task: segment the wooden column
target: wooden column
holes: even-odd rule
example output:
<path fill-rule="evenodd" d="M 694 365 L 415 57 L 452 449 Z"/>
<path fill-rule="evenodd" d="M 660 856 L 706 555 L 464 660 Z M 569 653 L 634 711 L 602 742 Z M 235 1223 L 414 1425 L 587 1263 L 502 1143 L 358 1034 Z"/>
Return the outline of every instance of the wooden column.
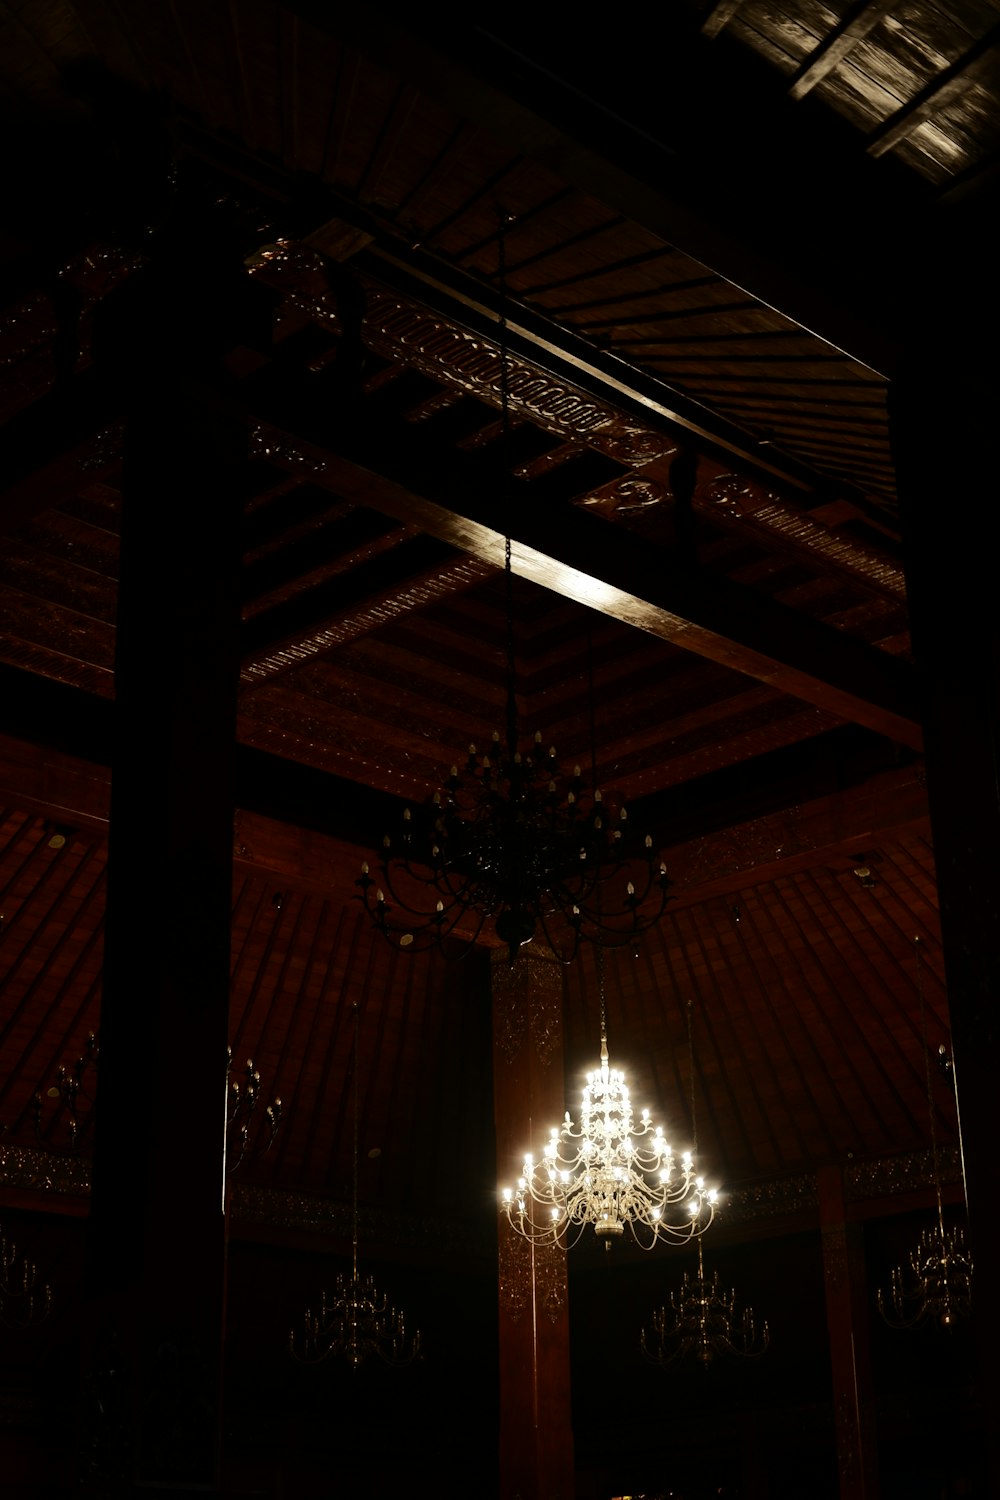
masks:
<path fill-rule="evenodd" d="M 996 1178 L 996 1092 L 1000 1066 L 1000 634 L 994 517 L 998 492 L 995 432 L 1000 401 L 994 350 L 999 321 L 996 296 L 991 306 L 946 308 L 934 327 L 923 310 L 913 329 L 916 344 L 890 390 L 890 417 L 902 515 L 912 641 L 923 692 L 927 783 L 933 834 L 974 1271 L 972 1325 L 978 1348 L 978 1383 L 986 1452 L 986 1492 L 1000 1495 L 1000 1283 L 993 1272 L 1000 1256 L 1000 1214 Z M 961 269 L 950 286 L 961 297 Z"/>
<path fill-rule="evenodd" d="M 847 1222 L 841 1168 L 835 1165 L 821 1169 L 818 1175 L 826 1305 L 831 1361 L 840 1500 L 878 1500 L 879 1490 L 874 1403 L 869 1344 L 869 1302 L 866 1284 L 861 1226 Z"/>
<path fill-rule="evenodd" d="M 112 775 L 99 1089 L 87 1271 L 90 1311 L 80 1424 L 83 1494 L 219 1490 L 225 1267 L 223 1188 L 233 824 L 233 765 L 239 633 L 239 527 L 246 430 L 227 405 L 218 352 L 226 337 L 219 324 L 239 296 L 237 279 L 215 265 L 205 232 L 170 250 L 127 283 L 107 313 L 99 351 L 127 387 L 119 605 L 116 646 L 116 739 Z"/>
<path fill-rule="evenodd" d="M 570 1391 L 569 1321 L 566 1255 L 560 1248 L 534 1248 L 501 1219 L 499 1234 L 500 1458 L 500 1500 L 572 1500 L 575 1490 Z M 563 986 L 561 968 L 555 960 L 526 947 L 511 966 L 506 948 L 494 952 L 492 966 L 495 1107 L 498 1182 L 514 1186 L 527 1150 L 540 1154 L 552 1125 L 559 1123 L 565 1112 L 562 1024 Z"/>

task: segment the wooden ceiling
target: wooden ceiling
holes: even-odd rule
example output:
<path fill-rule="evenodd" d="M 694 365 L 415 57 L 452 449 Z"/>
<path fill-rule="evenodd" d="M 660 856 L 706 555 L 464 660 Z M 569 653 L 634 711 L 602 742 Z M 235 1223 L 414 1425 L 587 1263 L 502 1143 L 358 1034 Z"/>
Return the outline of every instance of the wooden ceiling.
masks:
<path fill-rule="evenodd" d="M 8 1193 L 31 1187 L 31 1097 L 98 1027 L 121 506 L 123 397 L 103 354 L 120 292 L 166 254 L 203 298 L 170 310 L 196 327 L 211 297 L 220 254 L 248 300 L 222 351 L 231 399 L 248 418 L 231 1035 L 285 1109 L 276 1147 L 248 1169 L 242 1213 L 289 1218 L 309 1228 L 345 1198 L 350 1162 L 350 1003 L 362 997 L 364 1202 L 412 1242 L 430 1166 L 460 1148 L 463 1176 L 492 1213 L 488 970 L 396 954 L 367 929 L 352 887 L 358 864 L 406 800 L 427 798 L 467 746 L 503 723 L 506 537 L 511 538 L 519 718 L 642 813 L 664 851 L 677 895 L 661 928 L 608 972 L 612 1046 L 646 1095 L 689 1132 L 746 1217 L 768 1182 L 796 1181 L 827 1162 L 901 1160 L 929 1145 L 924 1033 L 946 1040 L 948 1021 L 886 393 L 920 318 L 942 327 L 955 310 L 954 265 L 969 315 L 989 269 L 980 250 L 997 165 L 997 7 L 978 0 L 941 5 L 677 4 L 652 49 L 631 33 L 567 39 L 562 25 L 509 12 L 496 25 L 440 27 L 379 5 L 348 15 L 311 3 L 131 4 L 29 0 L 2 13 L 5 102 L 19 142 L 0 252 L 4 515 L 0 552 L 2 1011 L 0 1098 Z M 568 1074 L 589 1063 L 596 1036 L 595 970 L 587 958 L 566 975 Z M 500 422 L 502 325 L 512 429 Z M 466 1233 L 452 1191 L 433 1207 Z M 155 797 L 150 800 L 149 860 L 158 858 Z M 923 1007 L 916 980 L 915 937 L 924 945 Z M 687 1006 L 694 1021 L 693 1120 Z M 946 1090 L 937 1124 L 954 1135 Z M 59 1142 L 53 1110 L 42 1143 Z"/>

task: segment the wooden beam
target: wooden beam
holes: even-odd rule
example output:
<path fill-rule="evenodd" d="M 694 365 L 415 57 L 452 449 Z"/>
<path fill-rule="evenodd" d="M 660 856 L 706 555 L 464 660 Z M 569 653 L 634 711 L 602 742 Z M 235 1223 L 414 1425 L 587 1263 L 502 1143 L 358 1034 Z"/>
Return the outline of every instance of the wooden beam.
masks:
<path fill-rule="evenodd" d="M 945 70 L 934 76 L 928 84 L 909 101 L 891 115 L 869 135 L 866 146 L 869 156 L 880 157 L 908 136 L 936 111 L 964 92 L 972 82 L 992 71 L 994 59 L 989 56 L 1000 43 L 1000 25 L 997 25 Z"/>
<path fill-rule="evenodd" d="M 491 565 L 462 554 L 432 537 L 415 535 L 384 554 L 330 578 L 308 592 L 259 614 L 245 624 L 242 635 L 241 682 L 244 687 L 262 685 L 343 643 L 386 625 L 389 621 L 482 581 L 494 570 Z"/>
<path fill-rule="evenodd" d="M 717 0 L 701 24 L 701 31 L 705 36 L 713 39 L 718 36 L 728 23 L 741 7 L 743 0 Z"/>
<path fill-rule="evenodd" d="M 843 20 L 827 35 L 794 76 L 788 92 L 792 99 L 799 100 L 832 71 L 893 7 L 895 0 L 868 0 Z"/>
<path fill-rule="evenodd" d="M 546 588 L 676 644 L 915 749 L 921 744 L 915 677 L 909 665 L 698 567 L 681 567 L 648 542 L 577 507 L 531 505 L 527 488 L 519 505 L 494 472 L 470 455 L 447 453 L 414 430 L 371 428 L 355 413 L 337 412 L 318 388 L 292 371 L 272 368 L 248 380 L 244 395 L 257 419 L 282 431 L 287 442 L 320 461 L 314 479 L 355 503 L 382 510 L 493 567 L 503 568 L 505 536 L 513 538 L 513 570 Z"/>

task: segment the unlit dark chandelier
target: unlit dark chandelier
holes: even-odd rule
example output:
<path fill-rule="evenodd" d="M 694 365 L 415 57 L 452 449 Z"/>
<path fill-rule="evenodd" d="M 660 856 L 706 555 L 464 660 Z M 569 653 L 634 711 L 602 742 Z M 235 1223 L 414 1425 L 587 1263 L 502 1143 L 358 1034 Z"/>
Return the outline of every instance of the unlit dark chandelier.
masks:
<path fill-rule="evenodd" d="M 39 1285 L 37 1269 L 34 1264 L 19 1255 L 15 1246 L 0 1232 L 0 1323 L 10 1328 L 26 1328 L 42 1321 L 50 1314 L 52 1301 L 49 1285 Z"/>
<path fill-rule="evenodd" d="M 289 1353 L 301 1363 L 320 1363 L 332 1357 L 344 1359 L 354 1372 L 367 1360 L 375 1358 L 388 1365 L 400 1366 L 412 1363 L 420 1355 L 421 1339 L 419 1331 L 408 1333 L 402 1313 L 396 1310 L 377 1288 L 371 1275 L 359 1276 L 358 1264 L 358 1007 L 354 1005 L 355 1024 L 353 1048 L 354 1096 L 352 1205 L 352 1268 L 350 1276 L 339 1274 L 335 1277 L 332 1294 L 322 1291 L 319 1312 L 305 1311 L 303 1332 L 298 1341 L 293 1330 L 289 1337 Z"/>
<path fill-rule="evenodd" d="M 889 1296 L 879 1291 L 877 1300 L 880 1313 L 889 1325 L 898 1329 L 910 1329 L 928 1320 L 944 1330 L 952 1329 L 958 1320 L 969 1316 L 971 1305 L 972 1261 L 960 1228 L 945 1229 L 939 1203 L 938 1219 L 933 1227 L 922 1230 L 917 1246 L 911 1253 L 906 1266 L 892 1269 Z"/>
<path fill-rule="evenodd" d="M 757 1330 L 752 1308 L 737 1311 L 735 1291 L 721 1291 L 717 1270 L 707 1279 L 704 1269 L 702 1243 L 698 1240 L 698 1269 L 693 1276 L 685 1271 L 680 1289 L 671 1293 L 669 1302 L 652 1315 L 652 1331 L 642 1330 L 640 1340 L 642 1351 L 654 1364 L 665 1365 L 690 1354 L 706 1368 L 718 1355 L 757 1357 L 764 1353 L 771 1341 L 767 1321 Z"/>
<path fill-rule="evenodd" d="M 267 1153 L 273 1143 L 281 1122 L 282 1100 L 277 1096 L 266 1105 L 262 1116 L 257 1117 L 257 1109 L 260 1102 L 260 1075 L 251 1058 L 247 1059 L 242 1086 L 239 1080 L 230 1078 L 232 1066 L 232 1050 L 230 1046 L 227 1058 L 226 1175 L 233 1175 L 248 1157 L 258 1158 Z M 256 1120 L 257 1130 L 252 1129 Z"/>
<path fill-rule="evenodd" d="M 303 1363 L 319 1363 L 333 1356 L 342 1358 L 355 1370 L 368 1359 L 376 1357 L 384 1363 L 397 1366 L 413 1362 L 420 1353 L 420 1334 L 407 1335 L 402 1314 L 389 1305 L 384 1295 L 377 1290 L 372 1276 L 359 1277 L 355 1255 L 352 1276 L 337 1275 L 332 1296 L 322 1293 L 319 1311 L 305 1313 L 303 1337 L 297 1346 L 294 1333 L 289 1337 L 292 1356 Z"/>
<path fill-rule="evenodd" d="M 906 1330 L 928 1321 L 945 1330 L 950 1330 L 971 1312 L 973 1263 L 961 1227 L 946 1229 L 944 1221 L 943 1198 L 926 1023 L 926 1009 L 923 995 L 920 941 L 917 937 L 914 942 L 920 1003 L 937 1218 L 932 1228 L 924 1228 L 906 1266 L 892 1269 L 888 1296 L 878 1291 L 877 1304 L 881 1315 L 892 1328 Z M 958 1103 L 954 1064 L 943 1044 L 938 1053 L 940 1066 L 951 1080 L 957 1115 Z"/>
<path fill-rule="evenodd" d="M 601 1067 L 586 1076 L 579 1127 L 567 1110 L 562 1126 L 553 1127 L 540 1161 L 526 1155 L 516 1187 L 502 1189 L 500 1207 L 514 1230 L 534 1244 L 575 1245 L 589 1225 L 607 1250 L 627 1233 L 645 1250 L 661 1242 L 684 1244 L 704 1233 L 714 1218 L 717 1195 L 697 1172 L 692 1151 L 677 1156 L 646 1108 L 636 1122 L 624 1073 L 610 1068 L 606 1036 L 602 954 L 597 953 L 601 1002 Z"/>
<path fill-rule="evenodd" d="M 428 806 L 404 809 L 400 832 L 383 836 L 376 879 L 366 861 L 358 883 L 366 907 L 380 931 L 396 945 L 414 952 L 438 945 L 449 957 L 469 953 L 487 925 L 514 957 L 519 946 L 542 937 L 559 961 L 570 962 L 584 941 L 610 947 L 627 945 L 661 918 L 671 883 L 648 835 L 634 837 L 625 806 L 606 803 L 594 780 L 588 787 L 577 764 L 569 777 L 560 772 L 555 747 L 546 748 L 540 732 L 523 748 L 518 734 L 513 633 L 511 539 L 505 538 L 506 636 L 506 719 L 504 736 L 495 730 L 485 752 L 474 742 Z M 504 273 L 504 233 L 499 236 L 501 303 L 499 323 L 501 427 L 506 455 L 509 424 L 509 392 Z"/>
<path fill-rule="evenodd" d="M 32 1109 L 34 1132 L 37 1140 L 47 1151 L 62 1155 L 76 1155 L 84 1149 L 94 1110 L 94 1085 L 99 1057 L 98 1034 L 89 1032 L 84 1050 L 71 1067 L 60 1065 L 54 1080 L 45 1091 L 44 1100 L 41 1091 L 34 1094 Z M 45 1099 L 52 1101 L 56 1115 L 47 1126 L 43 1121 Z M 57 1129 L 62 1131 L 61 1140 L 56 1134 Z"/>
<path fill-rule="evenodd" d="M 53 1083 L 44 1091 L 34 1094 L 32 1110 L 35 1136 L 45 1149 L 56 1154 L 75 1155 L 85 1150 L 96 1107 L 96 1083 L 100 1054 L 98 1033 L 89 1032 L 84 1051 L 70 1068 L 60 1064 Z M 281 1099 L 277 1097 L 267 1104 L 261 1114 L 256 1113 L 262 1097 L 260 1075 L 251 1058 L 247 1060 L 242 1082 L 232 1077 L 232 1050 L 228 1048 L 226 1067 L 226 1173 L 231 1176 L 248 1158 L 264 1156 L 273 1143 L 281 1121 Z M 45 1100 L 51 1100 L 57 1113 L 47 1126 L 43 1119 Z M 57 1127 L 64 1133 L 61 1142 L 56 1139 Z"/>
<path fill-rule="evenodd" d="M 510 728 L 505 748 L 495 734 L 490 752 L 481 756 L 472 744 L 463 768 L 454 765 L 444 790 L 435 794 L 431 809 L 404 810 L 401 832 L 384 838 L 377 881 L 364 863 L 359 883 L 366 906 L 380 931 L 398 946 L 416 951 L 439 945 L 446 952 L 468 952 L 488 924 L 514 956 L 520 946 L 541 936 L 561 962 L 570 962 L 584 940 L 604 946 L 627 945 L 661 918 L 671 883 L 662 864 L 655 860 L 649 835 L 637 852 L 628 837 L 627 809 L 605 805 L 600 790 L 588 791 L 577 765 L 570 780 L 561 780 L 554 747 L 543 750 L 540 734 L 524 753 L 517 749 L 516 729 Z"/>

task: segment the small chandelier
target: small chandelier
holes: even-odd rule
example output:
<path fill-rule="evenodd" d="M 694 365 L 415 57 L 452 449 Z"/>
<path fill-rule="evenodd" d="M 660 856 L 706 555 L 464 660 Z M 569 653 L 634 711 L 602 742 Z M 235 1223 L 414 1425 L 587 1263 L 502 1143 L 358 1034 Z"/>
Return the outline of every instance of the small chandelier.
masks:
<path fill-rule="evenodd" d="M 562 1126 L 553 1128 L 540 1161 L 526 1155 L 518 1185 L 502 1189 L 501 1208 L 513 1229 L 534 1244 L 559 1244 L 568 1248 L 577 1243 L 589 1224 L 606 1249 L 627 1232 L 641 1248 L 649 1249 L 659 1242 L 684 1244 L 704 1233 L 714 1218 L 717 1195 L 698 1174 L 691 1151 L 676 1156 L 659 1126 L 653 1125 L 647 1108 L 636 1122 L 624 1073 L 610 1068 L 606 1034 L 602 954 L 597 952 L 601 1005 L 601 1067 L 586 1076 L 579 1127 L 567 1111 Z"/>
<path fill-rule="evenodd" d="M 416 952 L 436 945 L 450 958 L 471 952 L 486 926 L 509 949 L 512 963 L 519 947 L 540 937 L 562 963 L 571 962 L 583 941 L 609 947 L 626 946 L 661 919 L 672 882 L 655 854 L 651 836 L 633 838 L 626 807 L 608 805 L 595 782 L 588 788 L 577 765 L 569 778 L 560 771 L 554 746 L 545 750 L 541 732 L 523 749 L 516 719 L 511 538 L 505 538 L 506 662 L 506 734 L 495 731 L 486 754 L 470 743 L 464 765 L 456 764 L 428 807 L 404 810 L 399 834 L 383 836 L 377 880 L 365 861 L 358 882 L 364 904 L 378 929 L 396 946 Z M 498 242 L 500 300 L 498 349 L 502 440 L 506 459 L 510 426 L 505 267 L 506 215 L 501 214 Z"/>
<path fill-rule="evenodd" d="M 76 1155 L 82 1151 L 94 1117 L 100 1048 L 98 1033 L 90 1032 L 87 1037 L 85 1050 L 70 1068 L 60 1064 L 53 1083 L 43 1093 L 35 1092 L 32 1109 L 34 1132 L 40 1145 L 53 1154 Z M 281 1099 L 277 1097 L 267 1105 L 261 1118 L 256 1116 L 260 1095 L 260 1075 L 251 1058 L 247 1060 L 242 1084 L 232 1077 L 232 1050 L 227 1048 L 226 1076 L 226 1174 L 232 1175 L 249 1156 L 263 1156 L 273 1143 L 281 1121 Z M 55 1106 L 59 1113 L 48 1126 L 42 1121 L 46 1099 L 59 1102 Z M 61 1122 L 65 1137 L 61 1144 L 54 1139 L 55 1127 Z M 252 1143 L 252 1127 L 256 1117 L 258 1128 Z"/>
<path fill-rule="evenodd" d="M 879 1312 L 890 1327 L 905 1331 L 927 1321 L 944 1330 L 951 1330 L 958 1320 L 970 1315 L 973 1262 L 961 1228 L 945 1229 L 943 1198 L 927 1033 L 926 1009 L 923 991 L 920 938 L 914 938 L 923 1040 L 927 1096 L 936 1200 L 936 1221 L 933 1227 L 922 1231 L 917 1246 L 909 1255 L 908 1268 L 896 1267 L 892 1270 L 888 1297 L 879 1291 L 876 1298 Z M 937 1052 L 941 1070 L 950 1077 L 961 1134 L 954 1063 L 943 1043 Z"/>
<path fill-rule="evenodd" d="M 758 1334 L 752 1310 L 748 1307 L 738 1314 L 734 1291 L 721 1291 L 717 1270 L 709 1280 L 704 1272 L 702 1242 L 698 1240 L 698 1271 L 692 1276 L 685 1272 L 680 1290 L 670 1294 L 670 1302 L 652 1315 L 652 1332 L 641 1330 L 640 1341 L 642 1352 L 654 1363 L 664 1366 L 683 1356 L 692 1355 L 706 1368 L 718 1354 L 758 1358 L 770 1345 L 768 1322 L 763 1323 Z"/>
<path fill-rule="evenodd" d="M 305 1312 L 303 1344 L 297 1348 L 294 1333 L 290 1335 L 290 1352 L 302 1363 L 319 1363 L 332 1356 L 341 1356 L 355 1371 L 367 1358 L 376 1357 L 386 1364 L 399 1366 L 413 1362 L 420 1353 L 420 1334 L 407 1335 L 402 1314 L 389 1305 L 384 1295 L 377 1290 L 372 1276 L 358 1277 L 356 1254 L 351 1277 L 337 1275 L 332 1296 L 322 1293 L 319 1313 Z"/>
<path fill-rule="evenodd" d="M 276 1097 L 266 1106 L 251 1147 L 252 1128 L 260 1098 L 260 1075 L 251 1058 L 247 1059 L 242 1085 L 230 1076 L 232 1068 L 232 1047 L 227 1054 L 226 1175 L 232 1175 L 240 1168 L 249 1155 L 256 1159 L 266 1154 L 273 1143 L 281 1122 L 282 1102 L 280 1097 Z"/>
<path fill-rule="evenodd" d="M 0 1323 L 10 1328 L 26 1328 L 47 1318 L 51 1310 L 51 1292 L 48 1285 L 39 1286 L 37 1269 L 34 1264 L 19 1256 L 15 1247 L 0 1232 Z"/>
<path fill-rule="evenodd" d="M 98 1035 L 93 1031 L 88 1033 L 84 1051 L 70 1068 L 60 1064 L 53 1083 L 45 1090 L 45 1098 L 53 1102 L 58 1114 L 48 1126 L 43 1125 L 44 1100 L 40 1091 L 35 1093 L 32 1106 L 33 1127 L 36 1139 L 43 1148 L 54 1154 L 69 1156 L 80 1153 L 92 1121 L 95 1101 L 94 1085 L 99 1057 Z M 60 1141 L 55 1138 L 54 1131 L 60 1123 L 65 1137 Z"/>
<path fill-rule="evenodd" d="M 971 1310 L 972 1259 L 965 1245 L 964 1236 L 960 1228 L 945 1230 L 939 1207 L 939 1218 L 933 1228 L 923 1230 L 916 1248 L 909 1256 L 908 1270 L 897 1266 L 892 1270 L 890 1292 L 886 1298 L 880 1290 L 877 1299 L 880 1314 L 891 1327 L 902 1330 L 913 1328 L 926 1320 L 945 1330 L 953 1329 L 958 1319 L 967 1317 Z"/>
<path fill-rule="evenodd" d="M 352 1207 L 352 1270 L 350 1276 L 339 1274 L 335 1278 L 332 1296 L 322 1291 L 319 1312 L 305 1311 L 302 1339 L 297 1342 L 294 1330 L 289 1334 L 289 1350 L 292 1357 L 302 1363 L 316 1364 L 333 1357 L 343 1358 L 354 1372 L 364 1362 L 373 1357 L 388 1365 L 400 1366 L 412 1363 L 420 1355 L 421 1341 L 419 1330 L 409 1335 L 403 1317 L 377 1288 L 371 1275 L 360 1277 L 358 1267 L 358 1009 L 355 1003 L 353 1054 L 354 1092 Z"/>

